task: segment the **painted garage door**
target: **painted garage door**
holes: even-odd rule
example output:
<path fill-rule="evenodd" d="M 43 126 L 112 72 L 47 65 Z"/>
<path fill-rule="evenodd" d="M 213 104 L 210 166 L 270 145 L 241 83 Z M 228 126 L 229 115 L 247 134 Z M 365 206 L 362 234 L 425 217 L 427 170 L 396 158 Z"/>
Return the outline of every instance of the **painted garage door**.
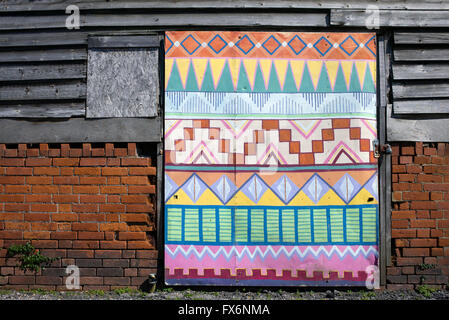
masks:
<path fill-rule="evenodd" d="M 367 267 L 378 263 L 378 189 L 377 162 L 373 155 L 372 142 L 376 137 L 376 37 L 369 33 L 273 33 L 240 32 L 167 32 L 165 43 L 165 282 L 171 285 L 320 286 L 365 285 Z"/>

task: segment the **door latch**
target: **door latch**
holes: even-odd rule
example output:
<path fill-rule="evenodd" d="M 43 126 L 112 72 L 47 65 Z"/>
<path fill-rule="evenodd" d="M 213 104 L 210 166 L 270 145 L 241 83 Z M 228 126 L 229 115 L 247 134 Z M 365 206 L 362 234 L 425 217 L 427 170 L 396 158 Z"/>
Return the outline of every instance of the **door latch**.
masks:
<path fill-rule="evenodd" d="M 379 158 L 382 154 L 391 154 L 392 152 L 391 146 L 388 144 L 381 144 L 380 145 L 379 140 L 376 139 L 372 141 L 373 145 L 374 155 L 375 158 Z"/>

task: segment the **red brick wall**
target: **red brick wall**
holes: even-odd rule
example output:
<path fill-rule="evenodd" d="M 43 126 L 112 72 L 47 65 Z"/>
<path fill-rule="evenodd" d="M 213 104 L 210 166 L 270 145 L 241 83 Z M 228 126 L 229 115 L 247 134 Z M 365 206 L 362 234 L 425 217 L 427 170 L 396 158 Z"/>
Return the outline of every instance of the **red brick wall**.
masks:
<path fill-rule="evenodd" d="M 148 156 L 138 156 L 136 143 L 115 144 L 111 143 L 95 144 L 84 143 L 80 144 L 0 145 L 0 287 L 28 288 L 65 289 L 65 266 L 74 264 L 80 268 L 82 289 L 112 289 L 116 287 L 138 287 L 144 284 L 150 273 L 156 273 L 157 255 L 155 248 L 155 162 Z M 62 257 L 49 267 L 35 275 L 31 273 L 24 274 L 17 266 L 16 259 L 5 257 L 9 245 L 24 243 L 29 241 L 45 255 Z"/>
<path fill-rule="evenodd" d="M 393 150 L 392 159 L 392 198 L 393 202 L 392 215 L 392 267 L 387 268 L 387 287 L 393 288 L 412 287 L 425 284 L 439 287 L 448 284 L 449 266 L 449 143 L 416 143 L 399 143 L 392 145 Z"/>

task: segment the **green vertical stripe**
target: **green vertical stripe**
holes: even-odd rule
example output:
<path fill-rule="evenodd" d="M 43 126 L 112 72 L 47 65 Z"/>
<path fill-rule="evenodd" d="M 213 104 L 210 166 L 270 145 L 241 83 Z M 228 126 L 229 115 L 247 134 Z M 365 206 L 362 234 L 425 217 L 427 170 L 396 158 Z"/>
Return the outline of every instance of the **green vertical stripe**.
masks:
<path fill-rule="evenodd" d="M 377 238 L 377 234 L 376 219 L 377 215 L 376 208 L 363 208 L 362 211 L 362 231 L 363 229 L 362 236 L 362 241 L 365 242 L 376 242 Z"/>
<path fill-rule="evenodd" d="M 346 211 L 346 241 L 349 242 L 359 242 L 360 240 L 360 223 L 359 208 L 347 208 Z"/>
<path fill-rule="evenodd" d="M 199 210 L 195 208 L 186 208 L 185 211 L 185 233 L 184 235 L 185 241 L 199 241 Z"/>
<path fill-rule="evenodd" d="M 232 241 L 232 229 L 231 231 L 232 226 L 231 213 L 231 209 L 220 208 L 219 211 L 219 241 L 222 242 L 228 242 Z"/>
<path fill-rule="evenodd" d="M 235 240 L 238 242 L 248 242 L 248 210 L 246 209 L 242 209 L 236 208 L 235 211 Z"/>
<path fill-rule="evenodd" d="M 167 240 L 170 241 L 181 241 L 182 239 L 182 209 L 180 208 L 168 208 L 167 211 Z"/>
<path fill-rule="evenodd" d="M 203 241 L 208 242 L 216 242 L 216 210 L 213 208 L 203 208 L 202 211 L 202 223 Z"/>
<path fill-rule="evenodd" d="M 282 210 L 282 238 L 284 242 L 295 242 L 295 221 L 294 210 L 289 209 L 287 210 Z"/>
<path fill-rule="evenodd" d="M 252 243 L 253 242 L 261 242 L 265 241 L 264 230 L 264 210 L 262 209 L 251 209 L 251 234 L 250 234 Z"/>
<path fill-rule="evenodd" d="M 280 241 L 280 237 L 279 232 L 280 232 L 279 227 L 279 210 L 267 209 L 267 242 L 278 242 Z"/>
<path fill-rule="evenodd" d="M 326 209 L 313 209 L 313 214 L 314 234 L 314 238 L 315 242 L 326 242 L 328 241 L 327 230 L 327 222 Z"/>
<path fill-rule="evenodd" d="M 343 219 L 343 209 L 341 208 L 331 208 L 330 211 L 330 219 L 331 237 L 331 241 L 334 242 L 344 242 L 344 238 Z"/>
<path fill-rule="evenodd" d="M 297 223 L 298 231 L 298 242 L 311 242 L 311 226 L 310 213 L 310 209 L 298 209 L 298 219 Z"/>

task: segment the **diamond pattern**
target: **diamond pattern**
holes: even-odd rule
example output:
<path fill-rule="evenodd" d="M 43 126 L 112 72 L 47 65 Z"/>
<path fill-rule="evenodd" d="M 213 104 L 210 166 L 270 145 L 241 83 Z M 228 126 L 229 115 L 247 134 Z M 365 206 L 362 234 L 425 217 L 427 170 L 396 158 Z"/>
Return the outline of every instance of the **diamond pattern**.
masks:
<path fill-rule="evenodd" d="M 206 184 L 195 174 L 194 173 L 186 182 L 183 186 L 182 189 L 190 198 L 193 202 L 196 202 L 206 189 L 208 188 Z"/>
<path fill-rule="evenodd" d="M 340 45 L 340 47 L 344 52 L 350 56 L 359 48 L 359 45 L 351 35 L 349 35 Z"/>
<path fill-rule="evenodd" d="M 281 45 L 281 44 L 272 34 L 268 39 L 263 42 L 262 47 L 271 55 L 273 55 L 276 51 Z"/>
<path fill-rule="evenodd" d="M 334 189 L 339 196 L 347 203 L 349 203 L 356 194 L 360 191 L 361 187 L 359 183 L 353 178 L 348 174 L 347 173 L 334 185 Z"/>
<path fill-rule="evenodd" d="M 216 34 L 208 44 L 211 49 L 217 54 L 218 54 L 227 46 L 227 42 L 218 34 Z"/>
<path fill-rule="evenodd" d="M 241 190 L 249 199 L 255 203 L 259 203 L 258 202 L 268 188 L 266 184 L 263 181 L 263 180 L 256 175 L 252 175 L 254 176 L 248 180 L 242 187 Z"/>
<path fill-rule="evenodd" d="M 333 47 L 331 42 L 324 37 L 323 36 L 315 42 L 313 46 L 322 56 L 326 55 L 329 50 Z"/>
<path fill-rule="evenodd" d="M 241 50 L 244 54 L 248 54 L 255 46 L 255 45 L 247 35 L 244 35 L 236 44 L 235 42 L 235 46 Z"/>
<path fill-rule="evenodd" d="M 314 203 L 318 203 L 319 201 L 330 188 L 326 182 L 319 176 L 315 173 L 307 182 L 304 186 L 302 190 Z"/>
<path fill-rule="evenodd" d="M 181 43 L 181 45 L 189 54 L 193 54 L 197 49 L 201 47 L 201 45 L 192 35 L 188 35 Z"/>
<path fill-rule="evenodd" d="M 299 190 L 299 189 L 293 181 L 285 175 L 284 175 L 273 184 L 271 188 L 280 199 L 286 204 L 291 201 L 292 198 L 296 195 Z"/>
<path fill-rule="evenodd" d="M 178 186 L 166 173 L 165 176 L 165 201 L 167 201 L 176 191 L 178 187 Z"/>
<path fill-rule="evenodd" d="M 374 196 L 377 201 L 378 199 L 378 179 L 377 174 L 374 174 L 368 181 L 365 185 L 364 188 Z"/>
<path fill-rule="evenodd" d="M 229 200 L 234 194 L 237 189 L 236 185 L 225 175 L 224 175 L 212 185 L 211 188 L 223 203 L 225 203 L 229 201 Z"/>
<path fill-rule="evenodd" d="M 307 45 L 299 36 L 295 35 L 288 43 L 288 45 L 296 55 L 300 54 L 306 47 L 307 49 Z"/>

